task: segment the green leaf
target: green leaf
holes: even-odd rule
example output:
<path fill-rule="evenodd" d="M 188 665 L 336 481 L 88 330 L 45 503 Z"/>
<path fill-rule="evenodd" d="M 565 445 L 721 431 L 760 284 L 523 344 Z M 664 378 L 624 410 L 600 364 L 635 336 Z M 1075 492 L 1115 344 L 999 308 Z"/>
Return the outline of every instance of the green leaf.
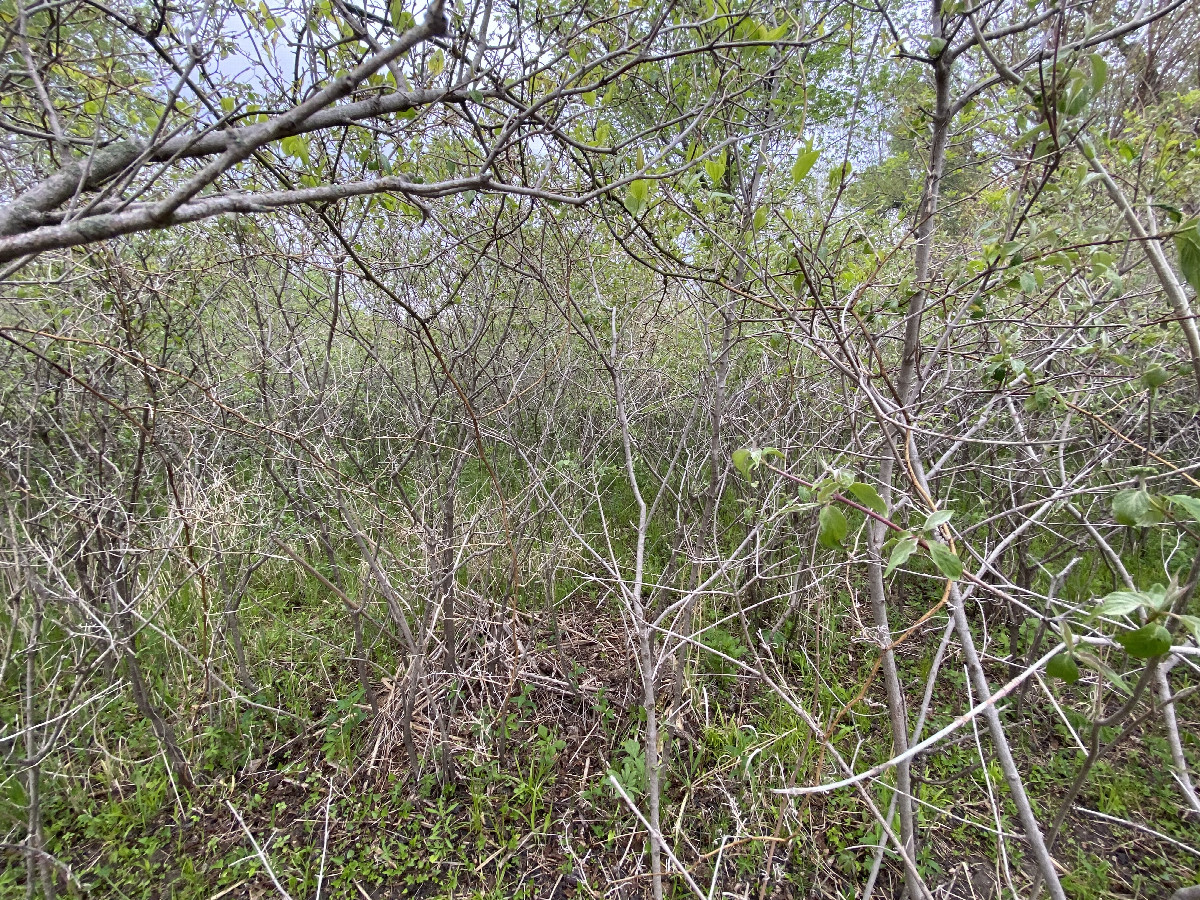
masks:
<path fill-rule="evenodd" d="M 1045 411 L 1051 408 L 1059 396 L 1057 391 L 1049 385 L 1042 384 L 1037 386 L 1032 393 L 1026 400 L 1024 406 L 1027 411 Z"/>
<path fill-rule="evenodd" d="M 427 66 L 430 73 L 435 77 L 441 74 L 444 69 L 445 59 L 443 51 L 440 48 L 429 57 Z"/>
<path fill-rule="evenodd" d="M 1171 634 L 1159 623 L 1150 623 L 1134 631 L 1124 633 L 1116 636 L 1116 641 L 1123 646 L 1129 655 L 1137 659 L 1148 659 L 1162 655 L 1170 649 L 1172 642 Z"/>
<path fill-rule="evenodd" d="M 1180 258 L 1180 264 L 1183 275 L 1195 292 L 1200 293 L 1200 222 L 1192 223 L 1191 227 L 1177 233 L 1175 239 Z"/>
<path fill-rule="evenodd" d="M 905 536 L 896 544 L 891 553 L 888 564 L 884 573 L 884 577 L 888 577 L 894 569 L 903 564 L 909 559 L 918 546 L 918 542 L 916 536 L 910 534 Z"/>
<path fill-rule="evenodd" d="M 767 206 L 760 206 L 755 212 L 753 216 L 752 225 L 754 231 L 760 231 L 766 225 L 769 213 Z"/>
<path fill-rule="evenodd" d="M 921 528 L 927 532 L 932 531 L 950 520 L 953 516 L 953 512 L 949 510 L 939 510 L 931 513 L 927 516 Z"/>
<path fill-rule="evenodd" d="M 818 540 L 821 545 L 830 548 L 840 546 L 848 532 L 848 523 L 841 511 L 832 505 L 826 505 L 821 511 L 818 518 L 819 526 Z"/>
<path fill-rule="evenodd" d="M 962 564 L 956 554 L 943 544 L 935 542 L 929 542 L 929 549 L 930 555 L 935 565 L 942 574 L 948 578 L 955 580 L 961 578 L 963 571 Z"/>
<path fill-rule="evenodd" d="M 1161 521 L 1161 514 L 1152 506 L 1151 497 L 1145 489 L 1125 489 L 1117 493 L 1113 498 L 1112 505 L 1115 519 L 1120 524 L 1128 526 L 1151 525 Z"/>
<path fill-rule="evenodd" d="M 306 136 L 299 135 L 296 135 L 283 138 L 280 142 L 280 149 L 288 156 L 299 159 L 307 165 L 309 161 L 309 142 Z"/>
<path fill-rule="evenodd" d="M 1141 377 L 1142 384 L 1152 391 L 1156 391 L 1160 387 L 1168 380 L 1169 376 L 1168 372 L 1161 366 L 1156 365 L 1147 370 Z"/>
<path fill-rule="evenodd" d="M 1046 665 L 1046 671 L 1047 675 L 1060 679 L 1070 684 L 1078 681 L 1080 675 L 1078 665 L 1070 652 L 1062 652 L 1051 658 Z"/>
<path fill-rule="evenodd" d="M 416 23 L 413 14 L 404 9 L 404 0 L 393 0 L 390 6 L 390 17 L 394 29 L 398 31 L 404 31 L 410 28 Z"/>
<path fill-rule="evenodd" d="M 646 179 L 637 179 L 629 184 L 624 204 L 627 210 L 633 215 L 638 215 L 647 207 L 650 188 L 650 181 Z"/>
<path fill-rule="evenodd" d="M 1170 599 L 1166 587 L 1160 583 L 1155 583 L 1145 592 L 1149 602 L 1149 606 L 1154 610 L 1161 611 L 1167 607 Z"/>
<path fill-rule="evenodd" d="M 1095 611 L 1093 615 L 1098 616 L 1121 616 L 1130 615 L 1149 603 L 1150 598 L 1146 595 L 1139 592 L 1121 591 L 1115 591 L 1105 596 Z"/>
<path fill-rule="evenodd" d="M 794 184 L 799 184 L 805 177 L 813 167 L 819 158 L 821 152 L 818 150 L 812 150 L 799 153 L 791 169 L 791 176 Z"/>
<path fill-rule="evenodd" d="M 749 479 L 750 475 L 751 451 L 749 448 L 741 448 L 732 452 L 732 462 L 743 477 Z"/>
<path fill-rule="evenodd" d="M 828 182 L 830 189 L 837 189 L 850 176 L 853 171 L 853 165 L 848 159 L 830 171 L 828 177 Z"/>
<path fill-rule="evenodd" d="M 726 170 L 725 151 L 723 148 L 720 153 L 704 161 L 704 167 L 705 171 L 708 176 L 710 185 L 716 187 L 720 185 Z"/>
<path fill-rule="evenodd" d="M 887 510 L 884 502 L 874 487 L 865 483 L 857 482 L 850 485 L 848 489 L 849 493 L 864 506 L 881 515 L 886 515 Z"/>
<path fill-rule="evenodd" d="M 1101 55 L 1097 53 L 1090 56 L 1090 67 L 1091 69 L 1090 84 L 1091 93 L 1094 97 L 1100 91 L 1104 84 L 1107 72 L 1107 64 Z"/>
<path fill-rule="evenodd" d="M 1090 96 L 1090 91 L 1086 89 L 1081 88 L 1068 96 L 1065 105 L 1065 112 L 1069 115 L 1077 115 L 1085 109 Z"/>
<path fill-rule="evenodd" d="M 1177 225 L 1181 224 L 1182 220 L 1182 211 L 1177 207 L 1170 204 L 1162 203 L 1152 203 L 1153 208 L 1163 211 L 1172 222 Z"/>
<path fill-rule="evenodd" d="M 1177 495 L 1172 495 L 1168 498 L 1173 505 L 1181 507 L 1196 521 L 1200 523 L 1200 499 L 1185 495 L 1179 494 Z"/>
<path fill-rule="evenodd" d="M 932 38 L 927 45 L 927 55 L 934 58 L 938 57 L 947 46 L 947 40 L 940 38 Z"/>
<path fill-rule="evenodd" d="M 468 91 L 468 97 L 477 104 L 481 104 L 484 99 L 483 93 L 478 89 L 472 89 Z"/>

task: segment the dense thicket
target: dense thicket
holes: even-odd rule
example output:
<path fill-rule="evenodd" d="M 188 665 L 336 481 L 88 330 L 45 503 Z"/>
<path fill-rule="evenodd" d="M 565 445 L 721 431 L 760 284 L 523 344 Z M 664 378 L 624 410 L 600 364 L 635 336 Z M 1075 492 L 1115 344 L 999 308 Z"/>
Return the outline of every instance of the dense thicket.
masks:
<path fill-rule="evenodd" d="M 0 626 L 0 895 L 141 897 L 655 896 L 1164 897 L 1198 879 L 1200 802 L 1191 774 L 1200 762 L 1200 339 L 1193 310 L 1200 281 L 1200 12 L 1189 2 L 790 3 L 692 2 L 393 4 L 0 0 L 0 295 L 0 541 L 5 599 Z"/>

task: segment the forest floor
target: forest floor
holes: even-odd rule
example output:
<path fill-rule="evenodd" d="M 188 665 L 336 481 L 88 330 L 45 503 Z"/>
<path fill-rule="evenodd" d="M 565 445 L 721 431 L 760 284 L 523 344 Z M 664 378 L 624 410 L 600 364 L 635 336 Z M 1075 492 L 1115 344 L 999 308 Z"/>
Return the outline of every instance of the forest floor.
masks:
<path fill-rule="evenodd" d="M 404 706 L 394 681 L 383 679 L 374 716 L 359 693 L 310 698 L 310 723 L 267 727 L 253 709 L 241 715 L 242 742 L 231 739 L 224 721 L 193 716 L 196 735 L 224 735 L 192 792 L 180 792 L 153 751 L 119 778 L 101 753 L 68 790 L 55 793 L 48 821 L 48 847 L 72 868 L 70 893 L 147 900 L 167 898 L 500 898 L 649 897 L 646 835 L 604 777 L 612 770 L 636 798 L 645 785 L 634 662 L 616 623 L 583 617 L 561 621 L 559 637 L 520 628 L 521 666 L 516 676 L 485 659 L 462 679 L 457 701 L 419 695 L 412 714 L 412 737 L 421 766 L 414 779 L 400 726 Z M 853 793 L 819 794 L 789 807 L 782 839 L 776 839 L 779 796 L 772 793 L 807 747 L 798 722 L 756 680 L 725 673 L 715 657 L 700 661 L 682 713 L 671 720 L 668 778 L 662 819 L 675 851 L 713 898 L 757 898 L 766 849 L 775 845 L 773 898 L 861 896 L 880 829 Z M 1077 801 L 1054 853 L 1070 898 L 1162 898 L 1200 877 L 1200 823 L 1187 819 L 1171 779 L 1166 742 L 1133 742 L 1099 764 Z M 996 858 L 994 797 L 1004 793 L 996 764 L 979 767 L 977 745 L 987 753 L 987 734 L 966 729 L 916 765 L 924 842 L 918 862 L 935 897 L 983 900 L 1027 893 L 1031 872 L 1018 858 Z M 1083 756 L 1062 722 L 1025 714 L 1016 750 L 1040 819 L 1049 820 Z M 902 882 L 898 860 L 888 853 L 875 893 L 898 897 Z M 888 739 L 881 701 L 870 692 L 854 714 L 875 717 L 883 753 Z M 935 727 L 963 710 L 964 697 L 934 696 Z M 23 867 L 14 865 L 0 879 L 0 896 L 23 896 Z M 845 651 L 846 684 L 858 685 L 871 660 Z M 1200 703 L 1180 709 L 1182 730 L 1200 735 Z M 1007 832 L 1019 832 L 1011 806 L 1001 799 L 999 814 Z M 328 670 L 332 683 L 355 684 L 350 665 Z M 672 878 L 668 895 L 687 897 L 687 884 Z M 495 710 L 508 691 L 501 730 Z M 888 791 L 877 785 L 876 802 L 885 807 Z M 904 661 L 917 677 L 921 660 Z M 874 753 L 859 747 L 860 766 Z"/>

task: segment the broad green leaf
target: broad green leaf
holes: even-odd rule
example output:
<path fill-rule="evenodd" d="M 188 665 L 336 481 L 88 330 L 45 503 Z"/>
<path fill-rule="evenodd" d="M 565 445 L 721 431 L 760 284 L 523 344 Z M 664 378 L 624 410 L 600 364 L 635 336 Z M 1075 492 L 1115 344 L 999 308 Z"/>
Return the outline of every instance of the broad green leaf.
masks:
<path fill-rule="evenodd" d="M 1024 406 L 1027 411 L 1045 411 L 1051 408 L 1059 396 L 1057 391 L 1053 387 L 1043 384 L 1038 386 L 1026 400 Z"/>
<path fill-rule="evenodd" d="M 850 494 L 864 506 L 881 515 L 886 515 L 886 506 L 874 487 L 868 484 L 860 482 L 855 482 L 849 486 L 848 490 Z"/>
<path fill-rule="evenodd" d="M 1156 365 L 1147 370 L 1141 377 L 1142 384 L 1152 391 L 1156 391 L 1160 387 L 1168 380 L 1169 376 L 1168 372 L 1161 366 Z"/>
<path fill-rule="evenodd" d="M 1174 506 L 1179 506 L 1196 521 L 1200 523 L 1200 499 L 1180 494 L 1172 495 L 1168 498 Z"/>
<path fill-rule="evenodd" d="M 752 226 L 754 231 L 760 231 L 766 225 L 769 213 L 767 206 L 760 206 L 754 213 L 752 221 Z"/>
<path fill-rule="evenodd" d="M 1162 210 L 1173 223 L 1177 225 L 1181 224 L 1182 220 L 1182 211 L 1177 207 L 1170 204 L 1162 203 L 1152 203 L 1153 208 Z"/>
<path fill-rule="evenodd" d="M 1120 524 L 1128 526 L 1140 526 L 1156 524 L 1161 521 L 1161 514 L 1153 507 L 1150 494 L 1143 489 L 1125 489 L 1117 493 L 1113 498 L 1112 505 L 1115 519 Z"/>
<path fill-rule="evenodd" d="M 956 554 L 943 544 L 935 542 L 929 542 L 929 549 L 930 555 L 935 565 L 942 574 L 948 578 L 955 580 L 961 578 L 963 571 L 962 563 Z"/>
<path fill-rule="evenodd" d="M 791 169 L 791 176 L 794 184 L 799 184 L 814 166 L 820 156 L 820 150 L 812 150 L 799 153 Z"/>
<path fill-rule="evenodd" d="M 300 135 L 295 135 L 283 138 L 280 142 L 280 148 L 287 155 L 294 158 L 299 159 L 305 164 L 309 164 L 309 142 L 307 137 Z"/>
<path fill-rule="evenodd" d="M 927 532 L 931 531 L 948 522 L 953 517 L 953 512 L 949 510 L 938 510 L 929 514 L 922 525 L 922 529 Z"/>
<path fill-rule="evenodd" d="M 432 54 L 427 64 L 429 72 L 435 77 L 441 74 L 444 69 L 445 60 L 443 51 L 439 49 Z"/>
<path fill-rule="evenodd" d="M 1172 642 L 1171 634 L 1159 623 L 1150 623 L 1136 630 L 1117 635 L 1115 639 L 1123 646 L 1129 655 L 1137 659 L 1148 659 L 1162 655 L 1170 649 Z"/>
<path fill-rule="evenodd" d="M 819 503 L 827 503 L 837 491 L 839 486 L 835 480 L 831 478 L 826 478 L 816 485 L 816 498 Z"/>
<path fill-rule="evenodd" d="M 833 505 L 825 505 L 818 516 L 819 528 L 818 539 L 822 546 L 831 548 L 840 546 L 848 532 L 848 523 L 842 512 Z"/>
<path fill-rule="evenodd" d="M 927 55 L 930 57 L 936 57 L 940 55 L 947 46 L 947 41 L 942 38 L 932 38 L 927 45 Z"/>
<path fill-rule="evenodd" d="M 1150 603 L 1150 598 L 1141 592 L 1115 591 L 1105 596 L 1093 614 L 1099 616 L 1123 616 L 1131 614 Z"/>
<path fill-rule="evenodd" d="M 1085 88 L 1081 88 L 1068 95 L 1065 104 L 1065 112 L 1069 115 L 1077 115 L 1084 110 L 1091 95 L 1089 90 Z"/>
<path fill-rule="evenodd" d="M 1186 229 L 1177 233 L 1175 239 L 1180 258 L 1180 264 L 1183 275 L 1195 292 L 1200 293 L 1200 222 L 1196 222 Z"/>
<path fill-rule="evenodd" d="M 1097 53 L 1090 56 L 1090 89 L 1093 96 L 1099 93 L 1104 84 L 1107 72 L 1107 64 L 1101 55 Z"/>
<path fill-rule="evenodd" d="M 624 202 L 626 209 L 633 215 L 638 215 L 647 207 L 650 187 L 650 181 L 646 179 L 637 179 L 629 184 Z"/>
<path fill-rule="evenodd" d="M 726 170 L 725 153 L 724 148 L 720 153 L 704 161 L 704 167 L 705 171 L 708 176 L 710 185 L 717 188 L 721 183 Z"/>
<path fill-rule="evenodd" d="M 1156 610 L 1164 610 L 1168 604 L 1168 593 L 1166 587 L 1160 583 L 1154 583 L 1146 592 L 1151 607 Z"/>
<path fill-rule="evenodd" d="M 913 535 L 906 535 L 896 545 L 892 551 L 883 577 L 889 576 L 895 568 L 905 563 L 911 556 L 918 546 L 917 538 Z"/>
<path fill-rule="evenodd" d="M 732 452 L 732 462 L 743 477 L 749 479 L 750 475 L 751 452 L 749 448 L 740 448 Z"/>
<path fill-rule="evenodd" d="M 410 28 L 416 23 L 413 14 L 404 9 L 404 0 L 392 0 L 390 7 L 390 17 L 394 29 L 398 31 L 404 31 Z"/>
<path fill-rule="evenodd" d="M 1068 652 L 1062 652 L 1051 658 L 1046 665 L 1046 671 L 1047 675 L 1060 679 L 1068 683 L 1073 683 L 1079 680 L 1080 675 L 1078 666 L 1072 654 Z"/>

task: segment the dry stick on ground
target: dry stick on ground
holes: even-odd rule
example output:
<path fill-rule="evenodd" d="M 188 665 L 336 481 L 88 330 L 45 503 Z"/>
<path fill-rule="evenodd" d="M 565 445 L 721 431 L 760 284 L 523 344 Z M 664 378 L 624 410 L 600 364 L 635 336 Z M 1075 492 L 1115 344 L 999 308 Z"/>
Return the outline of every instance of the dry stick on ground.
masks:
<path fill-rule="evenodd" d="M 652 843 L 657 843 L 668 858 L 676 867 L 689 886 L 701 900 L 706 900 L 705 892 L 701 890 L 692 877 L 689 871 L 677 858 L 671 850 L 668 842 L 664 840 L 662 835 L 643 815 L 630 798 L 614 774 L 609 773 L 608 779 L 629 808 L 649 833 Z M 661 880 L 661 872 L 657 875 Z"/>
<path fill-rule="evenodd" d="M 266 870 L 272 882 L 284 900 L 292 900 L 291 896 L 280 883 L 271 865 L 264 852 L 245 823 L 240 814 L 230 801 L 226 800 L 226 804 L 235 817 L 238 823 L 250 841 L 257 857 Z"/>

